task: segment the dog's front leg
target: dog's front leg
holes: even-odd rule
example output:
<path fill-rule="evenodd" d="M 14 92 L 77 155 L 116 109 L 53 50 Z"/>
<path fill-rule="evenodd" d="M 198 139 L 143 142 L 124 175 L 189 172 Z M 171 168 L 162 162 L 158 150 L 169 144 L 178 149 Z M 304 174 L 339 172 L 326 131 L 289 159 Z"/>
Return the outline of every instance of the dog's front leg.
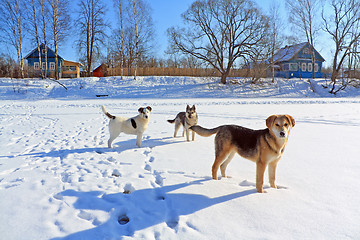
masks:
<path fill-rule="evenodd" d="M 261 193 L 265 192 L 263 190 L 264 174 L 266 167 L 266 163 L 262 163 L 260 159 L 256 164 L 256 186 L 257 192 Z"/>
<path fill-rule="evenodd" d="M 142 133 L 138 133 L 137 135 L 137 139 L 136 143 L 138 147 L 141 147 L 142 139 Z"/>
<path fill-rule="evenodd" d="M 192 131 L 192 141 L 196 140 L 195 139 L 195 133 L 196 132 Z"/>
<path fill-rule="evenodd" d="M 186 135 L 186 136 L 187 141 L 191 141 L 189 139 L 189 130 L 190 132 L 189 128 L 187 128 L 185 129 Z"/>
<path fill-rule="evenodd" d="M 269 175 L 269 182 L 271 187 L 273 188 L 277 188 L 276 183 L 275 185 L 276 174 L 276 170 L 277 164 L 280 159 L 277 160 L 269 163 L 268 173 Z"/>

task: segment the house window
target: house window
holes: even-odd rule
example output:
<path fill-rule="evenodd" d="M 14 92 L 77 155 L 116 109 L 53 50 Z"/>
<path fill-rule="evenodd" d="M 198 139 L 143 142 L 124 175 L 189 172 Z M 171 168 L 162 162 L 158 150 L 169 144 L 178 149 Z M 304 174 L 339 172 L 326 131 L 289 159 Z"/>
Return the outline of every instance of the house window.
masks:
<path fill-rule="evenodd" d="M 298 67 L 297 63 L 290 63 L 289 66 L 289 70 L 292 71 L 298 71 Z"/>
<path fill-rule="evenodd" d="M 39 70 L 39 62 L 34 62 L 34 70 Z"/>
<path fill-rule="evenodd" d="M 45 55 L 46 49 L 42 49 L 42 54 Z"/>
<path fill-rule="evenodd" d="M 319 72 L 319 66 L 316 62 L 314 66 L 314 71 L 317 72 Z"/>
<path fill-rule="evenodd" d="M 301 66 L 301 70 L 304 72 L 306 72 L 307 68 L 307 64 L 306 63 L 302 63 Z"/>
<path fill-rule="evenodd" d="M 42 62 L 42 69 L 45 69 L 45 62 Z"/>
<path fill-rule="evenodd" d="M 55 63 L 54 62 L 50 62 L 50 70 L 55 70 Z"/>
<path fill-rule="evenodd" d="M 312 72 L 313 68 L 312 70 L 312 63 L 308 63 L 308 72 Z"/>
<path fill-rule="evenodd" d="M 281 66 L 282 70 L 286 70 L 285 71 L 289 70 L 289 64 L 282 64 Z"/>
<path fill-rule="evenodd" d="M 308 48 L 304 48 L 303 53 L 306 54 L 310 54 L 310 49 Z"/>

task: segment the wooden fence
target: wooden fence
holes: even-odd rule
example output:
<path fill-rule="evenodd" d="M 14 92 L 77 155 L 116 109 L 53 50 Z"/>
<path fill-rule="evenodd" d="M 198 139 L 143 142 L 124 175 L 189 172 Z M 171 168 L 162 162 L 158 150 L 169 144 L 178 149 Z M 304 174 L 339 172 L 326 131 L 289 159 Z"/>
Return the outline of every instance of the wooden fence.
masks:
<path fill-rule="evenodd" d="M 137 76 L 183 76 L 204 77 L 221 77 L 220 73 L 214 69 L 202 68 L 158 68 L 153 67 L 149 68 L 137 68 Z M 253 74 L 247 69 L 233 69 L 230 73 L 229 77 L 248 77 Z M 121 76 L 121 68 L 107 68 L 106 76 Z M 123 76 L 134 76 L 134 69 L 124 68 L 123 71 Z"/>

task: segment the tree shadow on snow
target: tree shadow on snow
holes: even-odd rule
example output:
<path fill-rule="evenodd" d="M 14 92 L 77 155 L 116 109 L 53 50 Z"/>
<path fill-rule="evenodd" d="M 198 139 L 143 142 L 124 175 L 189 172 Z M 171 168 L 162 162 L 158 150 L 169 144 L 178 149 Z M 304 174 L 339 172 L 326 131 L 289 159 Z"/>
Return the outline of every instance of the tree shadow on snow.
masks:
<path fill-rule="evenodd" d="M 171 193 L 178 189 L 189 187 L 193 185 L 203 184 L 203 182 L 212 180 L 209 178 L 189 182 L 156 188 L 143 189 L 134 191 L 128 194 L 123 193 L 105 194 L 99 191 L 87 192 L 83 192 L 72 190 L 66 190 L 56 195 L 60 201 L 65 201 L 64 197 L 76 197 L 77 199 L 72 206 L 80 211 L 79 217 L 84 215 L 87 221 L 91 221 L 95 227 L 90 229 L 74 233 L 65 237 L 55 238 L 53 240 L 68 239 L 109 239 L 118 238 L 122 236 L 133 236 L 136 231 L 142 230 L 159 224 L 166 223 L 167 227 L 171 228 L 177 231 L 179 226 L 180 216 L 188 215 L 196 212 L 228 201 L 246 196 L 250 194 L 256 193 L 256 190 L 248 190 L 227 195 L 211 198 L 201 194 L 179 193 Z M 91 217 L 91 212 L 85 210 L 99 210 L 109 212 L 110 217 L 106 222 L 102 223 L 95 217 Z"/>

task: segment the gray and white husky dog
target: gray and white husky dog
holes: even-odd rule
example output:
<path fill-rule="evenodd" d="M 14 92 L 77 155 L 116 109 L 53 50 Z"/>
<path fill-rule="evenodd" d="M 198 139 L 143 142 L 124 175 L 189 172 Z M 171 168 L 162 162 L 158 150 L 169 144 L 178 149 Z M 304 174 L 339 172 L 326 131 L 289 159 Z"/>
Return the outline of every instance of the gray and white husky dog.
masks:
<path fill-rule="evenodd" d="M 174 137 L 176 137 L 178 131 L 181 125 L 183 126 L 183 132 L 182 137 L 186 132 L 186 137 L 187 141 L 191 141 L 189 139 L 189 131 L 193 132 L 192 133 L 192 141 L 194 141 L 195 137 L 195 132 L 190 129 L 188 129 L 192 126 L 197 125 L 198 119 L 198 117 L 195 106 L 194 104 L 191 108 L 188 104 L 185 111 L 187 112 L 179 112 L 175 118 L 176 119 L 170 120 L 166 120 L 170 123 L 175 123 L 175 126 Z"/>

